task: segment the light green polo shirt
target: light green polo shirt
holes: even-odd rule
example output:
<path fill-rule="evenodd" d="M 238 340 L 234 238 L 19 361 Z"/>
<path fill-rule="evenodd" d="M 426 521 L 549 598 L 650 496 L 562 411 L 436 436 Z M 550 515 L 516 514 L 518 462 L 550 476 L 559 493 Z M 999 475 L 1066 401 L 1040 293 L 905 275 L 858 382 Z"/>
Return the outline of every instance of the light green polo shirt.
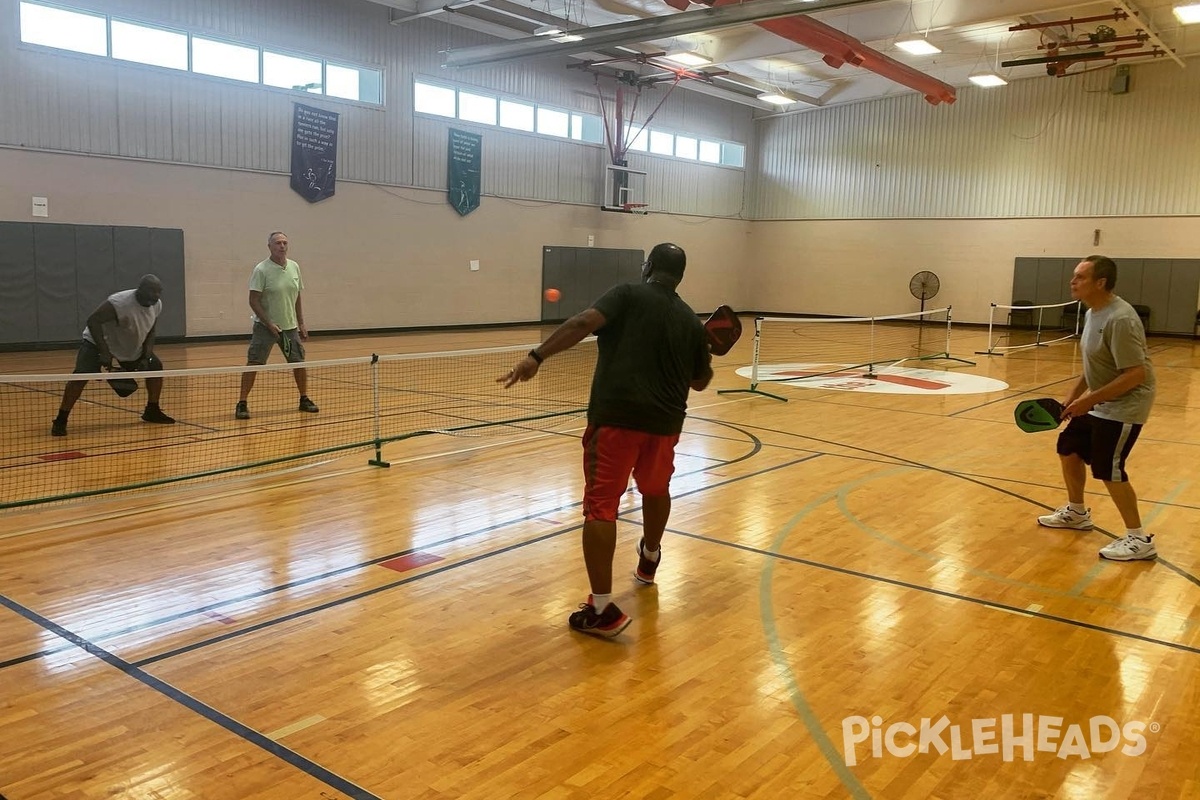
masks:
<path fill-rule="evenodd" d="M 288 258 L 286 266 L 282 267 L 268 258 L 255 266 L 249 282 L 249 290 L 262 292 L 262 303 L 271 321 L 283 330 L 291 330 L 299 327 L 295 309 L 296 300 L 304 286 L 298 264 Z M 256 322 L 262 322 L 253 315 Z"/>

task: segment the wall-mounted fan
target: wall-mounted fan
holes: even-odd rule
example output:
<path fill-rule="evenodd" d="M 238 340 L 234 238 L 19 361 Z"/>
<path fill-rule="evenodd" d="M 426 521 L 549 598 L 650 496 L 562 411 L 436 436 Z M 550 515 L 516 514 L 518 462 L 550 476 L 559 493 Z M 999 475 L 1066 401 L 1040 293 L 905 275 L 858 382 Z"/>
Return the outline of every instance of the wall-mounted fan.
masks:
<path fill-rule="evenodd" d="M 925 270 L 917 273 L 910 279 L 909 288 L 911 294 L 921 302 L 921 311 L 925 311 L 925 302 L 937 295 L 940 289 L 940 281 L 937 275 L 930 271 Z"/>

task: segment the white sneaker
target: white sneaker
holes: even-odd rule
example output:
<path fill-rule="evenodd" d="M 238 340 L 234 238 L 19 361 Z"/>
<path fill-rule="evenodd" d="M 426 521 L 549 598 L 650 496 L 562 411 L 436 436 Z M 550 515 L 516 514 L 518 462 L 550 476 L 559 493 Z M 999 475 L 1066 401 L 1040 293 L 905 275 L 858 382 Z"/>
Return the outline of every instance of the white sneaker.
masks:
<path fill-rule="evenodd" d="M 1100 557 L 1110 560 L 1121 561 L 1152 559 L 1158 555 L 1153 540 L 1153 534 L 1143 538 L 1128 533 L 1124 538 L 1112 542 L 1099 550 Z"/>
<path fill-rule="evenodd" d="M 1093 524 L 1089 509 L 1080 514 L 1071 510 L 1068 505 L 1057 509 L 1051 514 L 1037 517 L 1037 521 L 1040 525 L 1053 528 L 1066 528 L 1084 530 L 1089 530 L 1093 528 Z"/>

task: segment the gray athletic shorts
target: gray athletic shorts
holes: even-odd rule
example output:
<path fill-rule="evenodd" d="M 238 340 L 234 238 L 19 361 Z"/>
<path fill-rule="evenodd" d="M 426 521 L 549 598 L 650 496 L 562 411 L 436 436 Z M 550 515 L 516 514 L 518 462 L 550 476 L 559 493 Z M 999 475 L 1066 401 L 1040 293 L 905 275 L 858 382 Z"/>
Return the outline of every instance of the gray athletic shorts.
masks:
<path fill-rule="evenodd" d="M 74 374 L 97 373 L 102 371 L 100 354 L 96 345 L 90 341 L 85 339 L 77 352 Z M 148 359 L 139 359 L 132 361 L 118 361 L 122 369 L 126 371 L 159 371 L 164 369 L 162 363 L 155 354 Z"/>
<path fill-rule="evenodd" d="M 269 328 L 261 323 L 255 322 L 253 327 L 252 338 L 248 350 L 247 363 L 251 365 L 259 365 L 266 364 L 274 346 L 279 345 L 281 351 L 285 356 L 287 362 L 292 363 L 304 362 L 305 358 L 304 346 L 300 338 L 298 328 L 282 331 L 280 336 L 288 339 L 290 348 L 286 351 L 276 336 L 272 335 Z"/>

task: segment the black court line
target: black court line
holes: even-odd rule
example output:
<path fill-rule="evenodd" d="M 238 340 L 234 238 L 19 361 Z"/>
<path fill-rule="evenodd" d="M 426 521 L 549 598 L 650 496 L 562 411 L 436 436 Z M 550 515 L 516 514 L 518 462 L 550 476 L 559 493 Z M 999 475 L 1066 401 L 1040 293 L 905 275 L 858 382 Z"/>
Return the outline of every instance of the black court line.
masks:
<path fill-rule="evenodd" d="M 814 436 L 747 424 L 746 428 L 815 441 L 830 446 L 841 447 L 892 459 L 908 465 L 928 470 L 975 484 L 1029 503 L 1047 510 L 1053 510 L 1053 507 L 1037 501 L 1029 497 L 1005 488 L 997 486 L 975 478 L 966 473 L 959 473 L 899 456 L 882 453 L 863 447 L 825 440 Z M 1200 578 L 1160 556 L 1155 561 L 1200 588 Z M 1096 525 L 1092 530 L 1116 540 L 1120 537 Z"/>
<path fill-rule="evenodd" d="M 0 602 L 50 631 L 66 638 L 87 651 L 178 701 L 206 716 L 211 712 L 222 725 L 226 719 L 231 724 L 262 740 L 265 744 L 254 741 L 266 749 L 276 748 L 317 769 L 323 769 L 231 719 L 142 671 L 142 667 L 272 626 L 386 591 L 395 587 L 433 576 L 559 536 L 582 527 L 578 524 L 454 563 L 314 607 L 261 623 L 257 625 L 161 654 L 130 664 L 74 635 L 47 619 L 12 602 L 0 594 Z M 830 571 L 953 599 L 963 600 L 980 605 L 1096 631 L 1188 652 L 1200 654 L 1200 649 L 1193 647 L 1058 616 L 1029 610 L 889 578 L 791 556 L 775 553 L 757 548 L 670 529 L 674 533 L 692 538 Z M 678 498 L 699 494 L 753 477 L 786 468 L 815 459 L 826 454 L 818 453 L 759 471 L 679 494 Z M 895 456 L 886 457 L 950 476 L 968 479 L 954 473 L 925 465 Z M 976 481 L 971 482 L 1032 502 L 1014 493 Z M 350 783 L 354 789 L 365 793 L 357 794 L 342 788 L 353 797 L 374 797 Z M 883 455 L 868 449 L 838 444 L 849 449 Z M 744 428 L 715 420 L 705 420 L 739 430 Z M 765 428 L 771 432 L 797 436 L 801 435 Z M 810 437 L 803 437 L 829 444 L 837 444 Z M 343 780 L 331 773 L 326 773 L 334 779 Z M 757 439 L 746 430 L 747 435 Z M 286 760 L 293 761 L 281 755 Z"/>
<path fill-rule="evenodd" d="M 108 631 L 93 637 L 91 641 L 100 642 L 147 630 L 155 627 L 314 583 L 428 549 L 434 549 L 466 539 L 477 537 L 518 524 L 582 506 L 582 502 L 578 501 L 551 509 L 545 509 L 453 536 L 415 546 L 297 580 L 161 617 L 113 631 Z M 744 434 L 752 445 L 748 453 L 720 462 L 719 466 L 727 466 L 751 459 L 763 449 L 762 441 L 753 435 L 723 421 L 704 420 L 718 426 L 732 428 Z M 63 652 L 72 648 L 68 645 L 56 648 L 50 648 L 5 660 L 0 662 L 0 670 Z M 680 473 L 680 477 L 698 474 L 711 470 L 711 465 L 690 472 Z M 701 436 L 711 436 L 711 434 L 694 434 Z"/>
<path fill-rule="evenodd" d="M 225 729 L 231 733 L 293 766 L 330 787 L 356 800 L 382 800 L 378 796 L 366 790 L 258 732 L 106 650 L 1 594 L 0 604 L 45 630 L 70 642 L 75 646 L 162 695 Z"/>
<path fill-rule="evenodd" d="M 256 632 L 378 594 L 404 585 L 455 570 L 484 560 L 551 539 L 582 528 L 581 522 L 536 537 L 489 551 L 414 575 L 282 616 L 266 620 L 251 626 L 190 644 L 133 662 L 135 667 L 143 667 Z M 674 500 L 709 491 L 818 458 L 822 454 L 815 454 L 741 476 L 732 478 L 673 496 Z M 635 511 L 642 509 L 640 505 L 629 509 Z"/>
<path fill-rule="evenodd" d="M 956 411 L 945 416 L 953 418 L 965 413 L 983 408 L 999 403 L 1008 401 L 1026 394 L 1033 394 L 1068 380 L 1077 379 L 1077 375 L 1050 382 L 1024 390 L 1014 390 L 1014 394 L 994 399 L 981 404 Z M 989 420 L 978 420 L 981 421 L 991 421 Z"/>
<path fill-rule="evenodd" d="M 1060 623 L 1115 636 L 1163 646 L 1200 656 L 1200 648 L 1188 645 L 1112 628 L 1043 612 L 1036 612 L 998 602 L 930 587 L 803 558 L 770 551 L 734 542 L 730 542 L 675 529 L 667 528 L 671 533 L 708 543 L 732 547 L 743 551 L 811 567 L 848 576 L 885 584 L 955 600 L 959 600 L 990 608 L 1012 612 L 1022 615 Z"/>

